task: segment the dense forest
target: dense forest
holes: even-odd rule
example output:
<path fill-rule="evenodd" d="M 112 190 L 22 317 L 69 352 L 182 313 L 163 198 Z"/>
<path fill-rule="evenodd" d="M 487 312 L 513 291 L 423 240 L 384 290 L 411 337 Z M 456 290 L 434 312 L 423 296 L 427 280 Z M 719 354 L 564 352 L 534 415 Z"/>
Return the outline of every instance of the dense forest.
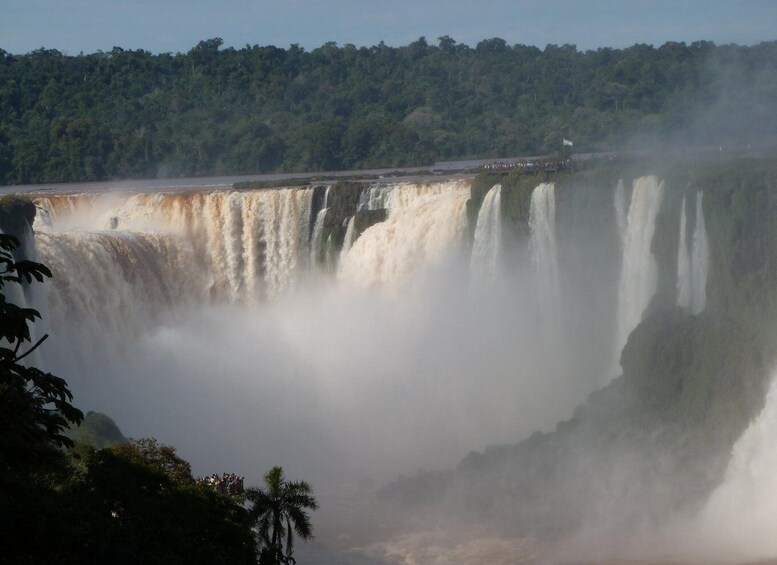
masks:
<path fill-rule="evenodd" d="M 309 52 L 293 44 L 288 49 L 258 45 L 224 49 L 220 38 L 202 41 L 187 53 L 163 54 L 121 49 L 73 56 L 46 48 L 19 56 L 0 50 L 0 184 L 339 169 L 429 164 L 437 160 L 549 153 L 560 147 L 562 138 L 572 139 L 578 151 L 616 150 L 629 141 L 706 145 L 763 143 L 774 139 L 777 132 L 777 41 L 749 47 L 717 46 L 709 42 L 667 43 L 659 47 L 641 44 L 620 50 L 606 48 L 583 52 L 572 45 L 512 46 L 497 38 L 482 41 L 473 48 L 445 36 L 432 46 L 423 38 L 403 47 L 326 44 Z"/>

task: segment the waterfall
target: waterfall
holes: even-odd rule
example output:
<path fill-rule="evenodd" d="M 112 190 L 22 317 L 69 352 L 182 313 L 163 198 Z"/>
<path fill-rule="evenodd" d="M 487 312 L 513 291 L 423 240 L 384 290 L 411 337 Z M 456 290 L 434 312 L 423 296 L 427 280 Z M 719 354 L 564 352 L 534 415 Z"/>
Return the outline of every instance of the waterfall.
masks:
<path fill-rule="evenodd" d="M 626 221 L 623 242 L 623 251 L 618 294 L 618 311 L 616 341 L 616 353 L 618 357 L 631 332 L 641 320 L 645 309 L 656 291 L 658 279 L 657 264 L 651 250 L 651 245 L 655 229 L 655 220 L 663 197 L 664 183 L 659 181 L 654 175 L 637 178 L 633 183 L 632 196 Z"/>
<path fill-rule="evenodd" d="M 329 234 L 325 243 L 323 253 L 324 251 L 324 263 L 327 271 L 332 272 L 335 266 L 334 261 L 335 245 L 331 234 Z"/>
<path fill-rule="evenodd" d="M 317 260 L 321 253 L 322 238 L 323 232 L 324 222 L 328 208 L 328 202 L 331 186 L 330 184 L 326 189 L 322 207 L 318 212 L 315 220 L 314 227 L 311 239 L 310 254 L 310 259 L 311 265 L 315 267 L 317 264 Z"/>
<path fill-rule="evenodd" d="M 533 190 L 531 198 L 529 223 L 530 229 L 530 238 L 529 245 L 536 294 L 538 298 L 541 320 L 546 332 L 546 337 L 556 341 L 560 332 L 560 285 L 556 237 L 555 213 L 555 190 L 554 183 L 542 183 Z"/>
<path fill-rule="evenodd" d="M 688 248 L 686 234 L 687 229 L 686 212 L 687 201 L 684 196 L 682 203 L 681 209 L 678 252 L 677 279 L 677 305 L 683 308 L 689 308 L 691 304 L 692 286 L 691 259 Z"/>
<path fill-rule="evenodd" d="M 377 210 L 391 207 L 389 201 L 390 197 L 394 190 L 394 185 L 383 183 L 369 186 L 360 194 L 360 198 L 357 207 L 357 211 L 366 210 Z"/>
<path fill-rule="evenodd" d="M 390 208 L 387 220 L 371 226 L 357 239 L 344 259 L 343 266 L 339 274 L 341 279 L 362 287 L 383 285 L 400 286 L 407 281 L 423 266 L 439 265 L 460 249 L 466 229 L 466 202 L 469 197 L 469 184 L 465 181 L 448 181 L 450 182 L 423 184 L 401 183 L 381 189 L 382 202 Z"/>
<path fill-rule="evenodd" d="M 44 263 L 59 264 L 64 253 L 68 255 L 70 265 L 84 265 L 91 260 L 105 261 L 103 280 L 112 272 L 128 284 L 139 283 L 139 273 L 152 272 L 158 277 L 157 288 L 174 288 L 177 296 L 181 287 L 191 285 L 197 298 L 231 302 L 255 301 L 274 296 L 293 286 L 299 277 L 308 248 L 312 190 L 283 189 L 241 192 L 221 191 L 208 193 L 75 195 L 46 197 L 35 199 L 41 211 L 35 223 L 36 243 Z M 86 279 L 88 270 L 72 270 L 66 280 L 89 291 L 93 285 Z M 62 290 L 65 282 L 56 277 L 53 283 L 54 291 Z M 145 289 L 145 293 L 154 293 L 156 289 Z"/>
<path fill-rule="evenodd" d="M 704 310 L 706 303 L 706 283 L 708 264 L 708 245 L 702 203 L 703 192 L 696 192 L 696 206 L 695 225 L 690 253 L 688 247 L 686 234 L 687 230 L 686 214 L 687 200 L 684 196 L 681 213 L 678 258 L 677 287 L 678 293 L 677 302 L 678 306 L 689 309 L 696 316 Z"/>
<path fill-rule="evenodd" d="M 693 247 L 691 257 L 692 298 L 690 304 L 692 314 L 698 314 L 703 311 L 706 305 L 706 286 L 709 254 L 707 236 L 702 202 L 703 194 L 700 190 L 696 198 L 696 224 L 693 237 Z"/>
<path fill-rule="evenodd" d="M 75 329 L 85 333 L 90 343 L 120 344 L 161 319 L 175 306 L 183 306 L 205 302 L 210 298 L 207 285 L 210 280 L 208 274 L 199 269 L 191 248 L 180 245 L 172 236 L 126 232 L 87 232 L 55 233 L 40 231 L 36 237 L 36 243 L 44 263 L 50 267 L 54 276 L 48 288 L 48 299 L 51 315 L 50 323 L 57 337 Z"/>
<path fill-rule="evenodd" d="M 777 406 L 777 376 L 773 376 L 762 412 L 749 426 L 734 446 L 723 483 L 714 491 L 700 515 L 701 540 L 718 557 L 722 552 L 735 553 L 738 558 L 745 558 L 749 561 L 774 555 L 777 551 L 777 538 L 774 534 L 774 518 L 777 514 Z"/>
<path fill-rule="evenodd" d="M 313 189 L 290 188 L 277 190 L 67 195 L 44 196 L 35 200 L 41 211 L 35 224 L 42 261 L 66 268 L 61 258 L 68 256 L 68 264 L 84 266 L 54 280 L 52 300 L 83 305 L 78 308 L 86 315 L 93 303 L 112 304 L 110 297 L 65 296 L 76 284 L 86 294 L 102 284 L 119 289 L 115 312 L 127 312 L 133 302 L 157 303 L 161 311 L 175 303 L 195 301 L 251 303 L 274 297 L 294 286 L 307 269 L 309 259 L 323 250 L 323 224 L 330 194 L 327 188 L 322 210 L 318 213 L 311 232 L 310 223 Z M 463 208 L 469 195 L 469 182 L 463 180 L 438 183 L 398 183 L 369 187 L 366 201 L 369 206 L 389 206 L 390 219 L 385 226 L 375 225 L 348 250 L 354 239 L 354 217 L 350 219 L 341 275 L 347 279 L 392 281 L 404 279 L 425 263 L 437 264 L 462 242 L 466 219 Z M 97 270 L 86 264 L 92 260 L 102 266 Z M 153 290 L 138 290 L 153 285 Z M 153 308 L 150 317 L 158 314 Z"/>
<path fill-rule="evenodd" d="M 614 195 L 614 206 L 618 231 L 622 244 L 625 239 L 627 220 L 627 213 L 626 190 L 623 181 L 619 180 L 616 187 Z"/>
<path fill-rule="evenodd" d="M 354 237 L 355 223 L 355 215 L 347 219 L 347 225 L 343 245 L 341 249 L 338 265 L 342 268 L 343 263 L 346 256 L 350 250 L 353 244 Z"/>
<path fill-rule="evenodd" d="M 479 211 L 475 230 L 471 262 L 471 269 L 474 277 L 481 280 L 493 279 L 497 275 L 501 244 L 501 184 L 496 184 L 487 193 Z"/>
<path fill-rule="evenodd" d="M 75 370 L 95 365 L 97 357 L 108 364 L 114 354 L 153 327 L 173 323 L 180 313 L 207 304 L 250 304 L 273 298 L 294 288 L 308 266 L 312 190 L 294 188 L 277 190 L 83 195 L 51 196 L 35 199 L 41 211 L 35 221 L 35 244 L 42 262 L 51 268 L 54 276 L 46 288 L 52 338 L 47 348 L 48 355 Z M 98 349 L 68 347 L 63 336 L 74 333 L 76 342 L 104 344 Z"/>

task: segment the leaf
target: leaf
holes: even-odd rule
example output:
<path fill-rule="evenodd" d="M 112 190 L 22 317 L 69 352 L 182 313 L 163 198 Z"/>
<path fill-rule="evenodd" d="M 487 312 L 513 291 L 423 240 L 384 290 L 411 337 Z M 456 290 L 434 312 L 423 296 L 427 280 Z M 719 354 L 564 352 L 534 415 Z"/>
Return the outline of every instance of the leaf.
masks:
<path fill-rule="evenodd" d="M 33 278 L 42 283 L 45 277 L 52 278 L 52 274 L 49 268 L 39 263 L 25 260 L 14 263 L 14 267 L 20 278 L 24 278 L 29 284 Z"/>

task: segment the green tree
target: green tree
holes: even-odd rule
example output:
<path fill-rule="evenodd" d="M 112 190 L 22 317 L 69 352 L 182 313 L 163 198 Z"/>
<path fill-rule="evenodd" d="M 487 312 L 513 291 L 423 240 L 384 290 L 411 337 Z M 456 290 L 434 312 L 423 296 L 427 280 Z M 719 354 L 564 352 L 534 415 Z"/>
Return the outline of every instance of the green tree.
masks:
<path fill-rule="evenodd" d="M 91 447 L 95 449 L 100 449 L 111 446 L 118 443 L 128 443 L 127 439 L 122 433 L 114 421 L 108 416 L 102 413 L 93 411 L 89 411 L 79 426 L 71 426 L 67 434 L 75 443 Z"/>
<path fill-rule="evenodd" d="M 70 447 L 74 444 L 65 434 L 68 424 L 78 424 L 84 415 L 71 404 L 72 396 L 64 380 L 27 364 L 31 355 L 47 336 L 34 340 L 31 325 L 41 316 L 36 310 L 15 304 L 23 297 L 22 285 L 35 280 L 41 282 L 52 273 L 44 265 L 14 257 L 20 245 L 18 239 L 12 235 L 0 233 L 0 431 L 0 529 L 3 533 L 4 543 L 0 563 L 29 563 L 42 562 L 30 556 L 31 550 L 48 543 L 54 536 L 50 536 L 53 510 L 58 507 L 58 491 L 53 485 L 60 484 L 67 473 L 67 462 L 60 447 Z M 3 199 L 0 203 L 4 231 L 12 231 L 21 224 L 26 226 L 25 211 L 32 204 L 16 199 Z"/>
<path fill-rule="evenodd" d="M 67 507 L 64 513 L 70 523 L 60 525 L 59 539 L 77 539 L 62 556 L 61 562 L 130 564 L 134 563 L 165 564 L 247 564 L 256 562 L 256 549 L 248 514 L 239 499 L 219 493 L 208 485 L 195 482 L 191 475 L 189 463 L 177 456 L 173 447 L 160 444 L 155 439 L 142 439 L 92 452 L 85 456 L 86 465 L 83 478 L 75 478 L 72 486 L 65 491 Z"/>
<path fill-rule="evenodd" d="M 271 565 L 296 563 L 293 556 L 294 531 L 303 540 L 312 539 L 313 529 L 307 510 L 315 510 L 319 507 L 309 484 L 303 481 L 290 482 L 285 479 L 282 467 L 275 466 L 264 476 L 264 488 L 253 487 L 246 490 L 246 499 L 251 503 L 250 516 L 257 529 L 259 540 L 263 545 L 260 556 L 260 565 Z"/>
<path fill-rule="evenodd" d="M 26 364 L 25 359 L 46 339 L 47 334 L 32 343 L 31 324 L 41 317 L 37 310 L 16 305 L 7 299 L 8 285 L 21 285 L 35 280 L 41 282 L 52 274 L 45 265 L 25 260 L 15 260 L 14 253 L 21 243 L 14 235 L 0 234 L 0 338 L 3 344 L 0 348 L 0 464 L 0 474 L 7 477 L 17 472 L 24 473 L 55 456 L 56 447 L 72 447 L 73 441 L 64 434 L 69 423 L 78 424 L 84 415 L 71 404 L 72 395 L 63 379 Z"/>
<path fill-rule="evenodd" d="M 122 443 L 113 447 L 113 451 L 128 460 L 136 463 L 151 467 L 178 483 L 193 482 L 190 463 L 177 456 L 175 447 L 159 444 L 155 438 L 142 438 L 126 443 Z"/>

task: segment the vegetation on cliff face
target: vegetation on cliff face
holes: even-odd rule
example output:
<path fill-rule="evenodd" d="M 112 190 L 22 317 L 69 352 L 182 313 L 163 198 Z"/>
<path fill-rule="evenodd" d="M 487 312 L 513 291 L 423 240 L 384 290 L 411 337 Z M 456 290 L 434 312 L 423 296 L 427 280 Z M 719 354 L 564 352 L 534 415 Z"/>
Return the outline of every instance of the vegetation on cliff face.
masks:
<path fill-rule="evenodd" d="M 99 412 L 89 411 L 84 418 L 80 425 L 71 427 L 66 433 L 74 442 L 97 449 L 101 449 L 116 444 L 127 443 L 128 441 L 121 432 L 115 422 L 108 416 Z"/>
<path fill-rule="evenodd" d="M 203 41 L 186 53 L 154 55 L 146 51 L 122 49 L 72 56 L 44 48 L 22 56 L 0 50 L 0 184 L 142 177 L 162 177 L 399 166 L 459 158 L 542 154 L 559 148 L 563 137 L 574 140 L 576 151 L 612 150 L 637 133 L 650 138 L 700 144 L 757 143 L 777 135 L 773 92 L 777 42 L 748 47 L 716 46 L 708 42 L 668 43 L 656 48 L 646 45 L 582 52 L 571 45 L 538 47 L 508 44 L 500 38 L 486 39 L 471 48 L 445 36 L 432 46 L 423 38 L 402 47 L 327 44 L 308 52 L 294 44 L 287 49 L 260 45 L 223 49 L 220 38 Z M 716 119 L 703 119 L 706 108 L 715 112 Z"/>
<path fill-rule="evenodd" d="M 506 174 L 495 174 L 484 172 L 479 174 L 473 179 L 471 187 L 471 196 L 467 203 L 467 217 L 470 233 L 474 234 L 479 211 L 487 192 L 497 184 L 501 184 L 501 212 L 507 237 L 518 240 L 527 237 L 530 232 L 529 225 L 531 197 L 534 188 L 541 183 L 559 183 L 569 178 L 569 172 L 550 172 L 534 174 L 516 170 Z"/>
<path fill-rule="evenodd" d="M 416 480 L 402 479 L 385 492 L 410 504 L 418 504 L 412 494 L 421 485 L 435 481 L 437 503 L 451 506 L 451 512 L 474 507 L 484 520 L 496 517 L 500 527 L 510 532 L 555 537 L 602 518 L 603 523 L 625 529 L 666 515 L 667 511 L 696 508 L 723 478 L 732 446 L 763 407 L 766 390 L 777 363 L 777 233 L 774 228 L 777 211 L 777 165 L 768 160 L 741 160 L 733 162 L 666 165 L 659 176 L 665 180 L 665 194 L 652 246 L 659 265 L 659 288 L 643 322 L 632 332 L 621 354 L 622 375 L 589 397 L 570 420 L 560 423 L 553 433 L 537 433 L 515 445 L 496 446 L 468 454 L 455 471 L 426 475 Z M 560 238 L 585 231 L 567 225 L 571 222 L 584 222 L 602 246 L 602 257 L 591 261 L 595 270 L 613 261 L 618 245 L 613 221 L 601 221 L 612 205 L 613 188 L 621 178 L 628 187 L 632 179 L 645 174 L 645 166 L 606 168 L 568 176 L 557 183 L 556 198 L 565 203 L 558 209 Z M 703 206 L 710 250 L 706 309 L 696 316 L 676 307 L 677 229 L 682 196 L 695 197 L 698 190 L 703 192 Z M 485 193 L 495 182 L 484 175 L 474 184 L 473 195 Z M 596 210 L 597 222 L 580 209 Z"/>
<path fill-rule="evenodd" d="M 342 180 L 331 185 L 327 205 L 327 211 L 324 218 L 320 246 L 315 252 L 315 258 L 320 268 L 333 269 L 339 261 L 339 255 L 343 247 L 349 221 L 353 216 L 354 222 L 353 242 L 357 239 L 366 229 L 375 224 L 386 220 L 389 211 L 385 209 L 371 210 L 359 210 L 358 206 L 361 195 L 368 187 L 367 183 Z M 313 202 L 315 210 L 322 209 L 325 189 L 321 187 L 315 195 Z"/>
<path fill-rule="evenodd" d="M 367 186 L 363 183 L 342 180 L 331 185 L 327 207 L 327 212 L 325 217 L 322 231 L 321 246 L 317 255 L 320 265 L 332 267 L 337 263 L 337 256 L 343 245 L 349 217 L 355 214 L 362 190 Z"/>
<path fill-rule="evenodd" d="M 35 218 L 36 212 L 35 206 L 31 200 L 14 196 L 5 196 L 0 199 L 0 228 L 4 233 L 11 234 L 24 234 L 32 224 Z"/>

